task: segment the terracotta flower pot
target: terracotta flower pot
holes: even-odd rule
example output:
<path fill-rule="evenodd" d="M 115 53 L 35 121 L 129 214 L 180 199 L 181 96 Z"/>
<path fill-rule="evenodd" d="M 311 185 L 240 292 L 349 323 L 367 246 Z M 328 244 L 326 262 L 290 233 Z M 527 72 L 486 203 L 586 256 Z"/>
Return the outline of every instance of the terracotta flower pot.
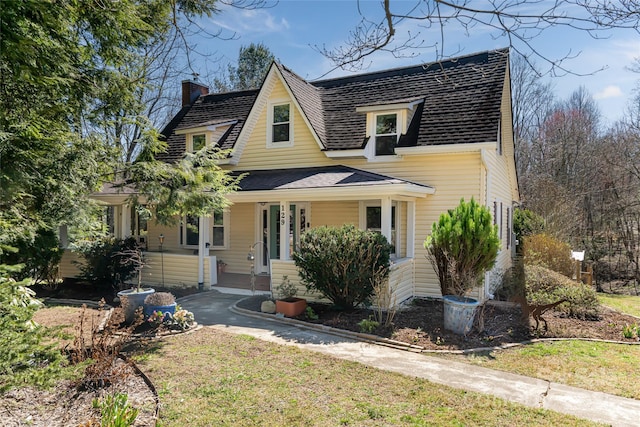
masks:
<path fill-rule="evenodd" d="M 307 307 L 307 303 L 305 299 L 292 297 L 284 300 L 276 300 L 276 313 L 281 313 L 288 317 L 294 317 L 299 315 L 303 313 Z"/>

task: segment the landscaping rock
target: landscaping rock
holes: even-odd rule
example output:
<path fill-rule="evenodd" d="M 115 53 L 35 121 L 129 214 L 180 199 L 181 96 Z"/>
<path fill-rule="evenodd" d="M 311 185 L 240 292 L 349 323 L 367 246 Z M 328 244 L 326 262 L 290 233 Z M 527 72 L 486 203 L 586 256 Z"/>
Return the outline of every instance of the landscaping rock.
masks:
<path fill-rule="evenodd" d="M 271 313 L 272 314 L 276 312 L 276 305 L 273 301 L 269 300 L 268 300 L 261 302 L 261 312 L 267 313 Z"/>

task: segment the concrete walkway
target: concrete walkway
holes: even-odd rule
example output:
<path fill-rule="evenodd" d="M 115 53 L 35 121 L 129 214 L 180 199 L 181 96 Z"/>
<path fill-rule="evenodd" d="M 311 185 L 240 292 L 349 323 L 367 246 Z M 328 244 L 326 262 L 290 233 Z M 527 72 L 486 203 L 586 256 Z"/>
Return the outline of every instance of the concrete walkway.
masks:
<path fill-rule="evenodd" d="M 250 315 L 234 308 L 235 303 L 247 296 L 227 294 L 211 291 L 180 298 L 177 302 L 184 308 L 193 312 L 198 323 L 234 333 L 250 335 L 260 339 L 280 344 L 295 346 L 368 365 L 376 368 L 416 377 L 457 388 L 491 395 L 531 407 L 547 409 L 615 426 L 640 426 L 640 400 L 629 399 L 599 392 L 594 392 L 547 381 L 503 372 L 364 342 L 315 329 L 309 329 L 290 323 L 285 319 L 277 319 L 257 313 Z"/>

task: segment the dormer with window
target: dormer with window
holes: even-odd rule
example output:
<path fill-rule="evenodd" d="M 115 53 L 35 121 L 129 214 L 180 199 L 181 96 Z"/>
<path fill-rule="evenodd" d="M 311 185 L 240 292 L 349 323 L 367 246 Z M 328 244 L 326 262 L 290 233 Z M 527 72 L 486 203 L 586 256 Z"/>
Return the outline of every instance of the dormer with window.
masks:
<path fill-rule="evenodd" d="M 292 147 L 294 142 L 293 139 L 293 112 L 292 103 L 287 101 L 273 101 L 269 103 L 267 122 L 267 148 L 271 148 Z"/>
<path fill-rule="evenodd" d="M 224 135 L 237 123 L 237 120 L 218 120 L 199 124 L 195 126 L 182 128 L 175 131 L 175 135 L 184 135 L 185 139 L 185 152 L 194 153 L 208 146 L 215 146 Z"/>
<path fill-rule="evenodd" d="M 423 102 L 423 98 L 399 101 L 382 104 L 360 106 L 356 107 L 356 111 L 360 113 L 366 113 L 367 117 L 366 122 L 366 135 L 368 142 L 365 148 L 365 156 L 370 160 L 389 160 L 396 156 L 395 149 L 401 136 L 406 133 L 416 108 L 416 106 Z"/>
<path fill-rule="evenodd" d="M 194 153 L 200 150 L 206 146 L 206 134 L 191 134 L 188 138 L 190 143 L 187 148 L 187 151 Z"/>

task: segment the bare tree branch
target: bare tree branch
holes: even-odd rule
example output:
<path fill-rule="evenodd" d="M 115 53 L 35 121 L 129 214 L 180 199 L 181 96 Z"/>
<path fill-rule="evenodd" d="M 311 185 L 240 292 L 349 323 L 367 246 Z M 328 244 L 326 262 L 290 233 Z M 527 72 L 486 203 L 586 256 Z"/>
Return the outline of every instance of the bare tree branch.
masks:
<path fill-rule="evenodd" d="M 330 49 L 325 46 L 315 48 L 335 64 L 335 69 L 359 70 L 367 67 L 367 58 L 375 52 L 385 51 L 397 56 L 415 56 L 416 50 L 435 46 L 439 59 L 448 56 L 445 51 L 445 34 L 461 27 L 469 38 L 474 31 L 489 31 L 494 39 L 506 38 L 512 50 L 522 55 L 533 66 L 533 58 L 537 58 L 547 65 L 546 73 L 553 75 L 573 74 L 578 75 L 591 74 L 599 70 L 580 73 L 567 67 L 564 63 L 580 54 L 569 50 L 559 58 L 551 57 L 539 48 L 535 39 L 554 28 L 562 27 L 583 32 L 595 39 L 608 38 L 612 30 L 629 30 L 640 34 L 640 0 L 623 0 L 615 2 L 607 0 L 489 0 L 480 2 L 472 0 L 416 0 L 408 12 L 400 13 L 394 12 L 394 4 L 389 0 L 384 0 L 381 4 L 382 17 L 370 18 L 361 12 L 362 20 L 350 33 L 348 39 L 343 45 Z M 409 33 L 399 40 L 398 28 L 404 21 L 418 21 L 424 30 L 434 28 L 439 30 L 439 40 L 420 39 L 420 33 Z"/>

